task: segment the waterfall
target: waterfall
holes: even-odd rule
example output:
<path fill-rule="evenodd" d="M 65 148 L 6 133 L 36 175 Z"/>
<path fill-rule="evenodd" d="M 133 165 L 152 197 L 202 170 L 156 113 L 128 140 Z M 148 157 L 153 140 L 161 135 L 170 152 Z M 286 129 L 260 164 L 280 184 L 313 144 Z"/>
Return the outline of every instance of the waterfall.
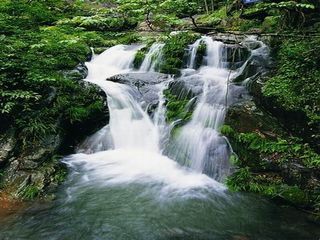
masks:
<path fill-rule="evenodd" d="M 113 47 L 98 56 L 94 56 L 91 62 L 87 63 L 89 74 L 86 80 L 98 84 L 106 93 L 108 97 L 108 106 L 110 114 L 110 123 L 85 142 L 86 151 L 79 152 L 92 153 L 110 150 L 123 150 L 127 152 L 133 151 L 132 155 L 142 154 L 146 158 L 145 152 L 153 153 L 151 158 L 162 159 L 171 160 L 162 155 L 168 145 L 168 156 L 182 164 L 189 167 L 200 174 L 204 173 L 218 180 L 222 180 L 230 172 L 229 155 L 229 145 L 219 133 L 219 128 L 223 123 L 226 111 L 226 100 L 228 77 L 232 78 L 236 71 L 231 72 L 222 61 L 225 57 L 224 46 L 222 42 L 214 41 L 209 37 L 202 37 L 189 47 L 188 69 L 194 67 L 198 49 L 201 43 L 206 44 L 206 52 L 202 66 L 197 70 L 185 74 L 183 69 L 181 79 L 186 82 L 190 81 L 197 82 L 202 89 L 200 94 L 196 99 L 196 105 L 191 120 L 181 128 L 173 143 L 169 141 L 169 127 L 165 120 L 166 113 L 164 91 L 173 80 L 170 76 L 167 81 L 155 85 L 158 92 L 158 105 L 152 119 L 142 107 L 139 98 L 140 94 L 138 90 L 126 85 L 105 80 L 109 77 L 121 73 L 128 73 L 132 71 L 131 66 L 136 53 L 142 46 L 127 46 L 121 45 Z M 156 43 L 150 48 L 139 71 L 144 72 L 152 72 L 157 62 L 161 60 L 161 51 L 164 45 Z"/>
<path fill-rule="evenodd" d="M 154 43 L 146 55 L 144 61 L 143 61 L 139 70 L 139 71 L 143 72 L 147 72 L 149 71 L 154 72 L 157 66 L 160 62 L 162 57 L 162 54 L 161 53 L 164 46 L 164 44 L 158 43 Z"/>
<path fill-rule="evenodd" d="M 189 50 L 188 53 L 189 51 L 188 57 L 187 68 L 194 69 L 195 69 L 196 65 L 196 58 L 198 50 L 199 47 L 202 42 L 202 38 L 199 39 L 193 44 L 189 46 Z"/>
<path fill-rule="evenodd" d="M 165 192 L 171 189 L 188 194 L 188 188 L 211 188 L 223 192 L 225 187 L 202 173 L 191 173 L 183 168 L 175 161 L 162 154 L 165 145 L 169 138 L 169 128 L 166 123 L 165 118 L 166 113 L 164 91 L 172 79 L 171 75 L 163 82 L 155 84 L 153 90 L 158 91 L 158 104 L 152 118 L 142 107 L 141 92 L 133 86 L 109 81 L 109 77 L 119 74 L 134 72 L 131 68 L 135 55 L 142 46 L 129 46 L 119 45 L 109 49 L 100 55 L 94 56 L 90 62 L 86 63 L 89 73 L 86 80 L 98 85 L 107 95 L 110 118 L 109 124 L 87 139 L 78 153 L 67 159 L 66 163 L 73 167 L 83 164 L 85 181 L 89 179 L 91 183 L 115 184 L 137 182 L 159 182 Z M 164 45 L 156 45 L 146 57 L 145 62 L 150 66 L 151 55 L 156 56 Z"/>
<path fill-rule="evenodd" d="M 206 55 L 205 59 L 207 67 L 208 66 L 215 67 L 219 67 L 219 64 L 223 64 L 221 63 L 222 55 L 222 51 L 220 51 L 220 46 L 223 46 L 222 42 L 214 41 L 213 40 L 213 39 L 209 37 L 203 36 L 194 43 L 193 44 L 189 46 L 188 54 L 187 69 L 195 69 L 196 67 L 196 59 L 198 51 L 199 48 L 201 44 L 205 44 L 207 49 L 206 50 Z"/>
<path fill-rule="evenodd" d="M 170 156 L 176 159 L 184 165 L 186 165 L 199 172 L 204 172 L 216 179 L 220 180 L 228 174 L 230 170 L 228 145 L 218 131 L 224 120 L 226 111 L 225 101 L 227 92 L 228 78 L 233 76 L 229 70 L 223 67 L 222 58 L 224 53 L 223 48 L 223 43 L 215 41 L 208 37 L 203 37 L 201 40 L 206 46 L 205 64 L 197 71 L 190 75 L 182 76 L 182 80 L 187 81 L 197 81 L 202 84 L 202 93 L 198 100 L 190 122 L 183 126 L 174 142 L 174 147 L 170 147 Z M 199 45 L 199 39 L 190 50 L 190 63 L 194 62 L 194 53 L 197 45 Z"/>
<path fill-rule="evenodd" d="M 229 162 L 230 152 L 229 145 L 223 136 L 219 133 L 219 129 L 224 122 L 227 106 L 228 81 L 239 74 L 243 67 L 233 71 L 228 68 L 228 64 L 224 63 L 226 53 L 224 44 L 209 37 L 202 37 L 189 47 L 187 68 L 182 70 L 180 80 L 186 83 L 194 83 L 202 89 L 195 99 L 195 105 L 191 120 L 179 129 L 173 140 L 170 140 L 170 129 L 165 119 L 166 112 L 164 91 L 174 79 L 170 76 L 167 81 L 157 83 L 154 87 L 158 93 L 158 104 L 151 117 L 143 108 L 140 98 L 141 94 L 138 89 L 128 85 L 107 81 L 106 78 L 121 73 L 128 73 L 133 72 L 131 68 L 135 55 L 142 46 L 127 46 L 121 45 L 113 47 L 98 56 L 94 56 L 91 62 L 87 63 L 89 74 L 86 80 L 99 85 L 106 93 L 108 97 L 108 106 L 110 114 L 110 123 L 84 142 L 85 151 L 79 151 L 86 153 L 94 153 L 109 150 L 126 151 L 126 155 L 131 152 L 132 157 L 141 155 L 145 158 L 154 159 L 143 163 L 151 168 L 156 167 L 152 164 L 160 159 L 168 163 L 174 159 L 182 165 L 190 167 L 195 173 L 206 174 L 219 181 L 229 174 L 231 167 Z M 154 43 L 151 47 L 144 60 L 139 72 L 152 72 L 157 62 L 161 61 L 161 51 L 165 44 Z M 201 67 L 195 71 L 195 61 L 200 44 L 206 44 L 206 53 Z M 163 157 L 164 151 L 171 159 Z M 115 158 L 124 156 L 121 154 Z"/>
<path fill-rule="evenodd" d="M 134 89 L 122 84 L 115 83 L 110 81 L 106 81 L 106 78 L 110 77 L 119 73 L 131 72 L 131 65 L 134 59 L 136 52 L 140 47 L 128 47 L 121 45 L 109 49 L 102 54 L 94 58 L 91 62 L 87 63 L 89 73 L 87 80 L 99 85 L 106 93 L 108 97 L 108 104 L 110 115 L 109 127 L 114 149 L 124 149 L 128 148 L 135 149 L 146 149 L 157 152 L 159 151 L 158 135 L 158 131 L 145 111 L 144 112 L 135 98 Z M 106 138 L 111 136 L 105 136 Z"/>
<path fill-rule="evenodd" d="M 170 129 L 166 122 L 166 105 L 165 107 L 166 100 L 164 92 L 168 87 L 169 83 L 174 80 L 172 76 L 169 76 L 167 81 L 159 84 L 159 93 L 158 95 L 159 99 L 158 106 L 153 118 L 154 123 L 158 130 L 159 135 L 160 139 L 161 152 L 163 151 L 170 137 Z"/>

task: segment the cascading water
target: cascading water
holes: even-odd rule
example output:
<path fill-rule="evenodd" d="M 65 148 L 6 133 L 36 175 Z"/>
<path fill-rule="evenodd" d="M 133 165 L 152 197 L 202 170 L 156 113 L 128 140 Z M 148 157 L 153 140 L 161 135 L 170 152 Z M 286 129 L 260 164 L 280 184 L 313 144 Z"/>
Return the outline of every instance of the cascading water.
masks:
<path fill-rule="evenodd" d="M 230 170 L 228 145 L 223 137 L 219 133 L 219 128 L 223 123 L 226 110 L 226 102 L 228 82 L 233 74 L 229 69 L 225 68 L 222 62 L 224 52 L 223 49 L 223 43 L 215 41 L 208 37 L 203 37 L 194 44 L 190 49 L 190 62 L 189 66 L 193 68 L 197 47 L 203 42 L 206 46 L 206 54 L 204 64 L 199 70 L 190 73 L 189 69 L 183 70 L 181 81 L 199 81 L 202 85 L 202 94 L 198 97 L 198 101 L 190 122 L 183 126 L 177 138 L 174 142 L 174 147 L 170 149 L 170 156 L 176 159 L 184 165 L 189 166 L 199 172 L 204 172 L 219 180 L 228 175 Z"/>
<path fill-rule="evenodd" d="M 196 58 L 198 50 L 199 47 L 202 42 L 203 39 L 201 38 L 199 39 L 193 44 L 189 46 L 189 50 L 187 66 L 188 69 L 193 69 L 197 66 L 195 66 Z"/>
<path fill-rule="evenodd" d="M 154 43 L 151 47 L 146 56 L 140 67 L 139 71 L 143 72 L 147 72 L 150 71 L 154 72 L 157 66 L 161 60 L 162 55 L 161 54 L 164 44 L 158 43 Z"/>
<path fill-rule="evenodd" d="M 90 169 L 97 174 L 91 175 L 91 181 L 104 179 L 107 182 L 143 182 L 147 179 L 151 179 L 166 183 L 166 189 L 172 188 L 183 190 L 195 187 L 212 187 L 219 191 L 225 189 L 222 185 L 204 175 L 198 174 L 191 174 L 180 168 L 177 163 L 161 154 L 161 142 L 166 135 L 164 98 L 163 91 L 171 80 L 169 76 L 168 81 L 158 84 L 159 98 L 159 102 L 158 107 L 154 115 L 154 120 L 143 110 L 139 101 L 140 93 L 136 89 L 126 85 L 105 80 L 118 73 L 127 73 L 132 71 L 131 66 L 135 55 L 140 46 L 126 46 L 120 45 L 109 49 L 99 56 L 94 56 L 91 62 L 87 63 L 89 73 L 86 80 L 98 85 L 104 90 L 108 97 L 108 105 L 110 116 L 109 124 L 102 129 L 92 140 L 92 144 L 97 144 L 96 137 L 100 139 L 102 137 L 112 139 L 111 143 L 101 145 L 109 147 L 112 146 L 112 149 L 87 155 L 80 154 L 71 156 L 66 163 L 74 165 L 80 162 L 85 162 L 91 165 Z M 94 146 L 88 146 L 88 141 L 86 147 L 92 150 Z M 107 135 L 101 136 L 101 131 Z M 92 167 L 97 164 L 96 168 Z"/>
<path fill-rule="evenodd" d="M 67 239 L 163 240 L 182 239 L 186 240 L 199 239 L 262 239 L 312 239 L 320 230 L 306 221 L 305 217 L 291 208 L 283 209 L 271 204 L 260 198 L 226 192 L 223 185 L 201 173 L 205 169 L 217 169 L 213 176 L 218 178 L 229 166 L 224 166 L 227 153 L 227 145 L 219 135 L 217 130 L 223 121 L 226 109 L 225 98 L 229 71 L 221 61 L 224 52 L 221 43 L 215 42 L 208 38 L 203 38 L 197 43 L 204 42 L 207 46 L 207 55 L 204 60 L 204 65 L 198 70 L 183 69 L 181 80 L 187 83 L 191 82 L 202 86 L 191 121 L 183 127 L 177 141 L 168 143 L 177 149 L 174 155 L 180 160 L 178 151 L 188 159 L 190 168 L 181 167 L 178 163 L 163 155 L 163 148 L 167 145 L 168 135 L 168 127 L 165 121 L 166 112 L 164 91 L 173 79 L 169 78 L 153 85 L 147 92 L 156 91 L 157 104 L 150 118 L 143 102 L 140 89 L 132 84 L 122 84 L 106 80 L 113 75 L 133 72 L 131 68 L 134 57 L 140 46 L 127 46 L 121 45 L 110 48 L 99 56 L 95 55 L 87 65 L 89 72 L 86 81 L 99 85 L 107 93 L 110 116 L 110 123 L 85 141 L 79 148 L 79 152 L 64 159 L 70 170 L 68 179 L 58 192 L 57 199 L 51 203 L 36 204 L 25 213 L 14 217 L 6 225 L 1 222 L 0 239 L 50 239 L 54 240 Z M 196 50 L 189 56 L 196 56 Z M 239 71 L 231 72 L 231 77 Z"/>
<path fill-rule="evenodd" d="M 166 100 L 164 92 L 167 89 L 170 82 L 173 81 L 173 77 L 171 76 L 170 75 L 168 81 L 159 84 L 159 91 L 158 97 L 159 95 L 159 101 L 158 106 L 153 118 L 154 123 L 158 130 L 160 139 L 161 153 L 162 153 L 169 140 L 170 136 L 170 129 L 166 122 L 166 108 L 165 106 Z"/>

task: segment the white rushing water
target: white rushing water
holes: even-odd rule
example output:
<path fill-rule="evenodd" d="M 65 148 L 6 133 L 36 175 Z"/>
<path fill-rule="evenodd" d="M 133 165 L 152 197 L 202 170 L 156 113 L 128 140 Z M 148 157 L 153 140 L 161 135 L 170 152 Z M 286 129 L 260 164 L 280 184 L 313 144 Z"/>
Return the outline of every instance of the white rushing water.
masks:
<path fill-rule="evenodd" d="M 202 43 L 206 45 L 206 55 L 204 60 L 205 64 L 196 71 L 190 71 L 190 69 L 185 69 L 181 78 L 184 82 L 199 81 L 202 85 L 202 93 L 198 100 L 190 122 L 183 126 L 174 142 L 175 147 L 171 148 L 170 156 L 176 159 L 183 164 L 188 166 L 200 173 L 205 172 L 214 178 L 220 180 L 224 177 L 229 174 L 230 169 L 229 158 L 229 147 L 226 141 L 219 133 L 219 128 L 223 124 L 226 112 L 226 102 L 228 82 L 232 78 L 234 73 L 223 66 L 225 65 L 222 61 L 224 52 L 223 43 L 217 41 L 213 41 L 211 37 L 203 37 L 190 47 L 189 52 L 190 52 L 189 67 L 194 68 L 194 61 L 199 45 Z"/>
<path fill-rule="evenodd" d="M 146 55 L 144 60 L 141 65 L 139 71 L 143 72 L 147 72 L 149 71 L 153 72 L 156 70 L 157 64 L 161 61 L 162 55 L 162 50 L 164 46 L 164 44 L 160 43 L 154 43 Z"/>
<path fill-rule="evenodd" d="M 198 49 L 203 40 L 201 37 L 200 39 L 199 39 L 193 44 L 189 46 L 189 52 L 188 57 L 187 68 L 191 69 L 195 69 L 197 52 L 198 52 Z"/>
<path fill-rule="evenodd" d="M 169 82 L 172 80 L 169 76 L 168 81 L 158 84 L 159 94 L 159 103 L 152 119 L 142 108 L 134 88 L 128 85 L 107 81 L 107 78 L 117 74 L 132 72 L 131 68 L 134 57 L 140 46 L 129 46 L 119 45 L 109 49 L 100 55 L 94 56 L 92 60 L 86 64 L 89 72 L 88 76 L 86 80 L 100 86 L 106 92 L 108 99 L 108 105 L 110 116 L 109 124 L 88 139 L 83 146 L 85 150 L 79 151 L 83 153 L 73 155 L 67 159 L 67 163 L 72 166 L 82 164 L 84 169 L 85 174 L 83 178 L 84 182 L 107 184 L 142 182 L 154 182 L 162 185 L 164 190 L 172 189 L 184 191 L 191 188 L 210 188 L 221 191 L 225 189 L 222 185 L 205 175 L 200 173 L 195 173 L 183 168 L 173 160 L 167 157 L 162 155 L 162 148 L 165 142 L 168 138 L 168 128 L 165 121 L 165 100 L 163 92 L 167 87 Z"/>

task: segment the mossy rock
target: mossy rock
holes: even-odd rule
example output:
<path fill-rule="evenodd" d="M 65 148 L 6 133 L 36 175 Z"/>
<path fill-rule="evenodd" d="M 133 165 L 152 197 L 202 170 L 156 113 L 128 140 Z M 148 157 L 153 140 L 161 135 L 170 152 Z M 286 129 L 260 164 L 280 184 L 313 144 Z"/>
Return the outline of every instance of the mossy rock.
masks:
<path fill-rule="evenodd" d="M 148 51 L 148 49 L 149 48 L 145 47 L 139 50 L 138 51 L 135 56 L 133 63 L 133 65 L 135 69 L 139 69 L 145 58 Z"/>
<path fill-rule="evenodd" d="M 169 36 L 165 41 L 165 45 L 162 51 L 162 53 L 163 61 L 160 63 L 159 70 L 162 73 L 170 74 L 174 74 L 178 75 L 180 72 L 180 70 L 183 66 L 186 50 L 190 44 L 194 43 L 200 36 L 200 35 L 195 33 L 189 32 L 179 32 L 181 33 L 174 34 Z"/>
<path fill-rule="evenodd" d="M 183 81 L 176 80 L 176 81 L 171 82 L 168 88 L 165 92 L 166 101 L 167 115 L 167 121 L 171 122 L 177 120 L 182 120 L 181 124 L 187 121 L 190 120 L 195 104 L 196 99 L 193 100 L 195 101 L 190 101 L 195 95 L 192 90 L 188 86 L 187 87 Z"/>

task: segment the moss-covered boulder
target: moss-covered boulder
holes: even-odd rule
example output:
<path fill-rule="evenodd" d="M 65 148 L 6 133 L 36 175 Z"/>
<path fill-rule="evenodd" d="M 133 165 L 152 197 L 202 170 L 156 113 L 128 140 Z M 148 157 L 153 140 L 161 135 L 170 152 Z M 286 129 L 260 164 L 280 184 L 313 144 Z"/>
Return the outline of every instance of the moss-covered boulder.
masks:
<path fill-rule="evenodd" d="M 288 202 L 298 207 L 312 210 L 316 212 L 319 210 L 319 203 L 320 177 L 318 173 L 320 168 L 320 156 L 316 153 L 306 144 L 299 139 L 293 137 L 279 124 L 278 120 L 263 110 L 258 108 L 252 101 L 248 101 L 232 106 L 229 110 L 226 117 L 226 125 L 222 127 L 221 132 L 228 137 L 235 153 L 232 160 L 237 169 L 234 174 L 229 177 L 227 184 L 231 189 L 239 191 L 248 191 L 253 192 L 267 196 L 273 199 L 280 199 L 285 202 Z"/>

